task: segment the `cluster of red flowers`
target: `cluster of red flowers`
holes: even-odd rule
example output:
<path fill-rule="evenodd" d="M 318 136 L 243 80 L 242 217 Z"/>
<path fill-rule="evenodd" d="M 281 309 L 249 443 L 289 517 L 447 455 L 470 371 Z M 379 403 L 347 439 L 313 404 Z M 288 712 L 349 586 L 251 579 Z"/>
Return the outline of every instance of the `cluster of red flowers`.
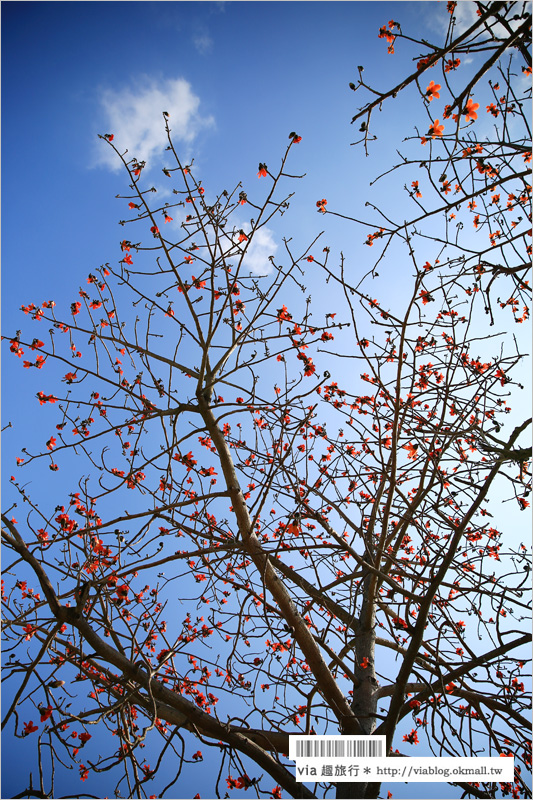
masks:
<path fill-rule="evenodd" d="M 399 29 L 400 27 L 399 23 L 395 22 L 393 19 L 388 22 L 388 26 L 383 26 L 379 29 L 379 33 L 378 38 L 385 38 L 388 43 L 387 51 L 390 55 L 394 53 L 394 43 L 397 35 L 392 33 L 392 29 L 396 27 Z"/>

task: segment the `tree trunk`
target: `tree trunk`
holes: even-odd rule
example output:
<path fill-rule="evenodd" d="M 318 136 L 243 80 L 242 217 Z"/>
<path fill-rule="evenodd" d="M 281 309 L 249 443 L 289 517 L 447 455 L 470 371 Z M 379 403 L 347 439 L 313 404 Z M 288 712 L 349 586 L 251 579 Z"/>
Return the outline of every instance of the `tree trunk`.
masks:
<path fill-rule="evenodd" d="M 337 784 L 336 789 L 336 800 L 375 800 L 378 796 L 381 787 L 381 783 L 367 782 L 346 782 Z"/>
<path fill-rule="evenodd" d="M 368 736 L 372 735 L 376 727 L 376 719 L 377 701 L 376 694 L 378 683 L 375 674 L 375 605 L 373 591 L 375 578 L 371 575 L 365 578 L 363 593 L 364 598 L 359 619 L 359 631 L 355 638 L 354 649 L 354 671 L 355 681 L 353 687 L 353 698 L 351 707 L 360 724 L 361 730 L 361 735 Z M 381 783 L 360 782 L 345 782 L 336 784 L 336 800 L 362 800 L 366 798 L 377 798 Z"/>

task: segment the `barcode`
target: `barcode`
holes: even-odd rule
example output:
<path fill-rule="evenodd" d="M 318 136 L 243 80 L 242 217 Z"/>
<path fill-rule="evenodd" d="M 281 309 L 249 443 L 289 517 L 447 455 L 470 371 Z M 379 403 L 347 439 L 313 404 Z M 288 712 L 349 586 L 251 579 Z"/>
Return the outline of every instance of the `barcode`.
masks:
<path fill-rule="evenodd" d="M 324 737 L 317 736 L 310 739 L 295 740 L 295 758 L 351 758 L 382 757 L 383 751 L 382 742 L 378 739 L 374 740 L 370 737 L 359 739 Z"/>

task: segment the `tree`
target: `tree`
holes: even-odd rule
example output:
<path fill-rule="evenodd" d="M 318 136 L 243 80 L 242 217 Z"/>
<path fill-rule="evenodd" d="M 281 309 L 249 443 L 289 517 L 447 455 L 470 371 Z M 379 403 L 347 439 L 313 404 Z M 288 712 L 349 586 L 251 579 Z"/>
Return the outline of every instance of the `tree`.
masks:
<path fill-rule="evenodd" d="M 351 88 L 374 96 L 356 115 L 366 153 L 372 153 L 371 112 L 414 84 L 429 119 L 429 131 L 406 142 L 409 153 L 387 175 L 407 170 L 406 192 L 419 209 L 411 220 L 395 223 L 386 209 L 374 208 L 376 219 L 365 221 L 332 211 L 325 198 L 315 201 L 318 214 L 346 216 L 380 253 L 364 280 L 318 239 L 301 249 L 285 238 L 283 259 L 272 258 L 267 275 L 250 274 L 246 261 L 259 230 L 288 210 L 289 156 L 302 138 L 294 131 L 277 170 L 259 162 L 261 200 L 240 185 L 213 195 L 173 148 L 169 115 L 164 113 L 173 201 L 158 204 L 142 176 L 146 165 L 123 153 L 111 134 L 102 135 L 128 173 L 126 237 L 118 267 L 107 264 L 92 272 L 67 315 L 50 301 L 21 308 L 40 326 L 36 337 L 8 336 L 10 350 L 26 368 L 44 369 L 38 404 L 58 417 L 43 452 L 24 450 L 19 466 L 68 474 L 56 497 L 34 499 L 22 481 L 10 479 L 24 513 L 11 502 L 3 516 L 6 679 L 14 684 L 2 725 L 38 744 L 41 783 L 18 796 L 53 796 L 55 772 L 73 764 L 83 782 L 103 771 L 122 795 L 144 798 L 155 784 L 159 796 L 178 791 L 180 770 L 203 758 L 218 767 L 213 791 L 250 790 L 261 796 L 322 797 L 328 786 L 297 783 L 285 757 L 290 733 L 384 734 L 395 753 L 423 741 L 435 755 L 515 754 L 515 784 L 459 784 L 464 797 L 531 796 L 526 774 L 530 757 L 526 661 L 529 566 L 525 544 L 492 520 L 489 497 L 528 508 L 530 450 L 523 441 L 530 422 L 516 416 L 509 404 L 520 388 L 522 353 L 513 334 L 492 333 L 491 325 L 525 321 L 530 288 L 526 278 L 530 255 L 528 90 L 530 16 L 515 2 L 476 5 L 480 16 L 465 32 L 456 33 L 455 3 L 449 3 L 450 23 L 444 46 L 410 40 L 393 19 L 379 31 L 391 55 L 402 38 L 424 48 L 412 73 L 389 92 L 374 91 L 360 78 Z M 393 309 L 369 291 L 369 284 L 400 262 L 407 293 Z M 305 283 L 306 269 L 321 270 L 336 305 L 317 323 Z M 487 82 L 495 98 L 486 106 L 495 134 L 478 140 L 476 122 Z M 337 784 L 337 797 L 379 797 L 379 784 Z M 432 109 L 443 87 L 425 74 L 438 66 L 449 102 L 438 119 Z M 474 58 L 474 73 L 461 79 L 462 54 Z M 142 751 L 149 741 L 154 760 L 151 767 Z M 172 780 L 162 763 L 176 766 Z M 59 387 L 51 393 L 47 372 Z"/>

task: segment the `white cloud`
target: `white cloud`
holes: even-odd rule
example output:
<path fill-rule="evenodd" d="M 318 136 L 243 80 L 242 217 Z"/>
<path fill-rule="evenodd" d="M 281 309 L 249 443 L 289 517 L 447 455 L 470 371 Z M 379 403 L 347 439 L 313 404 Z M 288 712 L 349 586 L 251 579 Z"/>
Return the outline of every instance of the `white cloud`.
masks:
<path fill-rule="evenodd" d="M 137 82 L 135 89 L 128 88 L 121 90 L 106 89 L 102 92 L 100 100 L 105 120 L 102 133 L 113 133 L 114 143 L 122 153 L 127 148 L 129 157 L 135 157 L 140 161 L 146 161 L 148 169 L 152 161 L 163 153 L 167 143 L 162 112 L 166 110 L 169 114 L 169 123 L 174 141 L 190 144 L 201 129 L 215 125 L 213 117 L 202 117 L 199 112 L 200 100 L 193 92 L 190 83 L 182 78 L 157 81 L 146 77 Z M 97 163 L 108 167 L 114 171 L 119 170 L 121 166 L 111 149 L 100 146 L 96 159 Z"/>
<path fill-rule="evenodd" d="M 274 239 L 272 231 L 267 228 L 260 228 L 255 234 L 243 260 L 243 266 L 255 275 L 264 276 L 268 274 L 272 269 L 272 265 L 269 260 L 269 256 L 274 256 L 278 247 Z"/>
<path fill-rule="evenodd" d="M 263 227 L 255 231 L 252 240 L 248 245 L 241 265 L 244 270 L 249 270 L 251 274 L 258 276 L 265 276 L 271 272 L 273 267 L 269 260 L 269 256 L 274 256 L 278 248 L 273 232 L 267 227 Z M 241 222 L 235 217 L 232 221 L 232 231 L 227 231 L 227 238 L 221 239 L 219 245 L 231 262 L 232 258 L 235 264 L 238 260 L 242 245 L 237 245 L 237 233 L 240 229 L 249 236 L 251 231 L 249 222 Z"/>
<path fill-rule="evenodd" d="M 477 5 L 473 0 L 459 0 L 454 10 L 453 15 L 455 19 L 455 25 L 453 31 L 454 38 L 462 34 L 478 20 Z M 429 18 L 427 18 L 428 28 L 437 31 L 441 31 L 448 28 L 450 17 L 445 4 L 443 3 L 438 5 L 431 5 L 431 10 Z M 498 23 L 494 24 L 494 20 L 490 20 L 493 32 L 498 37 L 505 38 L 509 34 L 504 27 Z M 509 17 L 508 22 L 511 28 L 514 30 L 524 21 L 521 19 L 515 20 Z M 471 63 L 463 57 L 463 63 Z"/>
<path fill-rule="evenodd" d="M 213 41 L 210 36 L 206 32 L 201 34 L 197 34 L 193 39 L 194 46 L 201 55 L 205 55 L 207 53 L 211 50 L 213 45 Z"/>
<path fill-rule="evenodd" d="M 478 20 L 477 9 L 476 3 L 469 0 L 461 0 L 457 5 L 454 11 L 454 16 L 456 20 L 455 36 L 462 34 L 472 25 Z"/>

